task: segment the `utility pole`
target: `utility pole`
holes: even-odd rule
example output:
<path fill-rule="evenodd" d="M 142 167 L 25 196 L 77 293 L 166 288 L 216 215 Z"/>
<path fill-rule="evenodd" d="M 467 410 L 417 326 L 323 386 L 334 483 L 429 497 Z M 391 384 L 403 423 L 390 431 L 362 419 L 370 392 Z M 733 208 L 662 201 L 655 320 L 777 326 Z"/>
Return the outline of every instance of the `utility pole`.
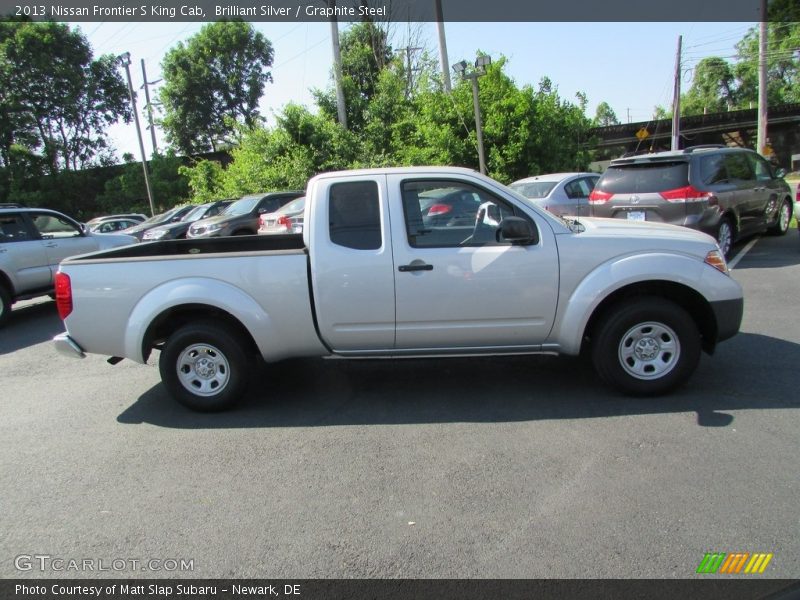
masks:
<path fill-rule="evenodd" d="M 145 63 L 144 59 L 141 59 L 141 65 L 143 77 L 143 85 L 145 93 L 147 113 L 148 113 L 149 131 L 150 129 L 153 150 L 153 154 L 157 154 L 158 151 L 157 146 L 154 122 L 153 121 L 153 114 L 149 91 L 150 82 L 148 82 L 145 67 Z"/>
<path fill-rule="evenodd" d="M 678 41 L 676 58 L 674 87 L 673 108 L 671 148 L 674 151 L 679 149 L 680 141 L 680 114 L 681 74 L 681 63 L 682 41 L 682 36 L 678 36 Z"/>
<path fill-rule="evenodd" d="M 332 15 L 330 20 L 331 30 L 331 36 L 334 64 L 334 71 L 337 102 L 338 119 L 343 128 L 347 129 L 346 107 L 342 81 L 341 55 L 340 54 L 339 37 L 338 20 L 335 13 L 335 0 L 328 0 L 328 5 L 332 10 Z"/>
<path fill-rule="evenodd" d="M 485 175 L 487 172 L 484 149 L 480 106 L 479 103 L 479 91 L 478 78 L 486 74 L 486 69 L 491 63 L 491 57 L 487 55 L 481 55 L 476 60 L 474 69 L 468 70 L 468 66 L 467 62 L 463 60 L 453 65 L 453 69 L 460 74 L 462 78 L 471 80 L 472 88 L 478 150 L 479 164 L 480 172 Z"/>
<path fill-rule="evenodd" d="M 761 0 L 761 19 L 759 29 L 758 89 L 758 112 L 757 135 L 757 152 L 763 155 L 765 152 L 767 141 L 767 63 L 766 59 L 767 41 L 767 4 L 766 0 Z"/>
<path fill-rule="evenodd" d="M 441 0 L 434 0 L 435 4 L 435 17 L 437 22 L 437 26 L 439 42 L 439 46 L 440 62 L 445 92 L 449 93 L 451 90 L 451 83 L 449 71 L 449 63 L 447 53 L 447 49 Z"/>
<path fill-rule="evenodd" d="M 120 64 L 125 67 L 130 101 L 134 117 L 143 168 L 145 184 L 151 212 L 151 216 L 155 216 L 154 201 L 150 181 L 138 114 L 132 83 L 130 71 L 131 57 L 128 51 L 116 57 Z"/>

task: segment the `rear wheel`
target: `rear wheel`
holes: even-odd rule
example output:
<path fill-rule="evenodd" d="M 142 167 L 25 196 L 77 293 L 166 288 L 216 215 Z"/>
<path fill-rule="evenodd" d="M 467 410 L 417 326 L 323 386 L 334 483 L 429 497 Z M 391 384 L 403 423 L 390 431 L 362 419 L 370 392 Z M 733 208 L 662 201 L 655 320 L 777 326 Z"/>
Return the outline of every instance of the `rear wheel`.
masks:
<path fill-rule="evenodd" d="M 172 396 L 182 404 L 196 411 L 219 411 L 230 407 L 236 403 L 244 393 L 249 382 L 251 361 L 247 351 L 247 344 L 241 335 L 210 321 L 201 321 L 183 326 L 169 337 L 161 353 L 159 364 L 162 381 Z"/>
<path fill-rule="evenodd" d="M 792 208 L 791 203 L 788 199 L 784 199 L 779 207 L 775 223 L 767 230 L 774 235 L 785 235 L 788 231 L 792 215 Z"/>
<path fill-rule="evenodd" d="M 730 219 L 727 217 L 723 217 L 718 224 L 716 234 L 716 239 L 721 251 L 726 258 L 729 258 L 732 250 L 734 233 L 733 226 Z"/>
<path fill-rule="evenodd" d="M 668 300 L 651 297 L 643 297 L 629 300 L 615 307 L 598 326 L 592 344 L 592 361 L 597 372 L 603 380 L 626 394 L 640 396 L 653 396 L 666 393 L 685 383 L 696 368 L 699 361 L 701 347 L 700 334 L 691 316 L 681 307 Z"/>
<path fill-rule="evenodd" d="M 4 285 L 0 284 L 0 327 L 4 324 L 10 316 L 12 303 L 10 294 Z"/>

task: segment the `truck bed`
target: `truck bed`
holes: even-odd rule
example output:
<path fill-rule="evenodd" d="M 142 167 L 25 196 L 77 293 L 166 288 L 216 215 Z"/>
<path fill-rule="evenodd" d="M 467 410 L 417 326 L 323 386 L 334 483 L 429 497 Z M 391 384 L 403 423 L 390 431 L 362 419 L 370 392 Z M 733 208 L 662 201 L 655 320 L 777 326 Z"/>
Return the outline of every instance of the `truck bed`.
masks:
<path fill-rule="evenodd" d="M 110 250 L 83 255 L 67 259 L 68 263 L 106 260 L 143 259 L 152 258 L 217 254 L 228 254 L 284 251 L 293 253 L 306 251 L 301 233 L 286 235 L 258 235 L 158 241 L 130 245 Z"/>

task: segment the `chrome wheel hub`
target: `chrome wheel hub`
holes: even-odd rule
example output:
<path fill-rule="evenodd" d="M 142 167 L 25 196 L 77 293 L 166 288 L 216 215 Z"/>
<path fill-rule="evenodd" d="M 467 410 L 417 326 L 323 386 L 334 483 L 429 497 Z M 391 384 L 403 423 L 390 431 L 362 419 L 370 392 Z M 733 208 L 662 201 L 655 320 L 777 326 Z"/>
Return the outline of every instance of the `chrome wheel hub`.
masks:
<path fill-rule="evenodd" d="M 675 368 L 680 357 L 680 343 L 677 336 L 673 330 L 665 324 L 656 322 L 645 322 L 630 328 L 621 339 L 618 350 L 618 356 L 622 367 L 630 376 L 643 380 L 651 380 L 665 376 Z"/>
<path fill-rule="evenodd" d="M 184 388 L 194 394 L 202 396 L 212 396 L 220 393 L 228 385 L 230 378 L 230 368 L 227 358 L 216 347 L 206 344 L 193 344 L 185 349 L 178 358 L 176 368 L 179 381 Z"/>

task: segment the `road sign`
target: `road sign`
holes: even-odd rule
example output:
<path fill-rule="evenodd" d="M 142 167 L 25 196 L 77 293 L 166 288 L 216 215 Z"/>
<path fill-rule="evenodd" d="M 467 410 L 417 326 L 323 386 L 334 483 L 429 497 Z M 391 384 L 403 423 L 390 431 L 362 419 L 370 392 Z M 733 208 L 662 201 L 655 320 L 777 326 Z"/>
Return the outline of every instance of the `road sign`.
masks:
<path fill-rule="evenodd" d="M 636 132 L 635 136 L 641 141 L 648 137 L 649 133 L 647 129 L 643 127 Z"/>

